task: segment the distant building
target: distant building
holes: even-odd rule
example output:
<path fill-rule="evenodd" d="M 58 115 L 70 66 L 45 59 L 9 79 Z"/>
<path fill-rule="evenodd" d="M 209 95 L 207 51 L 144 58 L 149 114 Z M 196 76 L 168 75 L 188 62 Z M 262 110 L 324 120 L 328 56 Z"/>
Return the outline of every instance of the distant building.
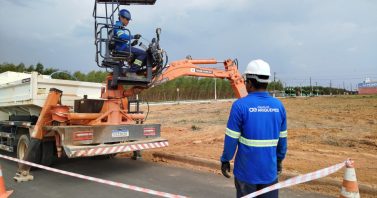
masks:
<path fill-rule="evenodd" d="M 377 94 L 377 81 L 372 81 L 368 78 L 363 82 L 358 84 L 358 93 L 361 94 Z"/>

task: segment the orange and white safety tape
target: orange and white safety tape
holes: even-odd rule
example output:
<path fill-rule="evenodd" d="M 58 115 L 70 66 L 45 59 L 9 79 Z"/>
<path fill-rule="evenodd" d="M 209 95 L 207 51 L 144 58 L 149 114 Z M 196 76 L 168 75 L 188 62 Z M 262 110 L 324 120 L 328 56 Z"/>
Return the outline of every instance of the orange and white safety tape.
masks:
<path fill-rule="evenodd" d="M 348 163 L 350 163 L 350 159 L 340 163 L 314 172 L 308 173 L 304 175 L 300 175 L 289 179 L 270 186 L 250 194 L 243 197 L 244 198 L 252 198 L 271 191 L 279 189 L 288 187 L 299 184 L 325 177 L 340 170 L 342 168 Z"/>
<path fill-rule="evenodd" d="M 12 161 L 28 165 L 34 167 L 57 173 L 74 177 L 99 183 L 131 190 L 145 193 L 162 197 L 171 198 L 185 198 L 185 196 L 171 194 L 169 193 L 157 191 L 149 189 L 117 182 L 112 181 L 93 177 L 75 173 L 67 171 L 57 169 L 30 162 L 11 157 L 3 155 L 0 154 L 0 158 L 6 159 Z"/>

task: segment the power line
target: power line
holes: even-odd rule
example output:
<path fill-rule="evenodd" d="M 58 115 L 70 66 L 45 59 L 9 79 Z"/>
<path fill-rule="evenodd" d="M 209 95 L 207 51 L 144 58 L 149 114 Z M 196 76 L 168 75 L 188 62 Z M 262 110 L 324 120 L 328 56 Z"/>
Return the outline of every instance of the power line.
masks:
<path fill-rule="evenodd" d="M 337 73 L 335 74 L 318 74 L 315 76 L 320 77 L 325 77 L 342 76 L 352 77 L 361 76 L 377 76 L 377 73 L 367 73 L 351 74 L 343 74 Z M 281 76 L 288 76 L 293 74 L 291 73 L 286 73 L 288 74 L 280 73 L 278 74 Z M 304 74 L 299 74 L 295 73 L 295 75 L 304 76 L 302 75 L 307 75 L 306 73 Z"/>

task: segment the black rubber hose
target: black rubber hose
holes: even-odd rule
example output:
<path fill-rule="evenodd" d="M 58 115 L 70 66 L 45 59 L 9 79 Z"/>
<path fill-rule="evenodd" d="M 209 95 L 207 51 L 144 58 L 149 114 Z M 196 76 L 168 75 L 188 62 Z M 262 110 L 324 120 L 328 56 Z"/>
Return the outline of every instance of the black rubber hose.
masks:
<path fill-rule="evenodd" d="M 150 111 L 149 104 L 148 100 L 145 100 L 147 104 L 147 112 L 146 116 L 144 120 L 145 123 L 147 119 Z"/>

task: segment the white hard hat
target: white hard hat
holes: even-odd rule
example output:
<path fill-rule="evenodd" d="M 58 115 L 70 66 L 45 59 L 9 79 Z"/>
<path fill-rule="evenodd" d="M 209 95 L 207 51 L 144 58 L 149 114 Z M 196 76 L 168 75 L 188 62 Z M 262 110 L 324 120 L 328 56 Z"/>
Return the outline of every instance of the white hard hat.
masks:
<path fill-rule="evenodd" d="M 245 79 L 246 78 L 254 78 L 259 82 L 263 83 L 267 83 L 270 81 L 267 79 L 262 79 L 257 76 L 259 75 L 268 76 L 272 75 L 270 73 L 270 67 L 268 63 L 260 59 L 256 59 L 258 60 L 253 60 L 249 62 L 243 75 Z"/>

